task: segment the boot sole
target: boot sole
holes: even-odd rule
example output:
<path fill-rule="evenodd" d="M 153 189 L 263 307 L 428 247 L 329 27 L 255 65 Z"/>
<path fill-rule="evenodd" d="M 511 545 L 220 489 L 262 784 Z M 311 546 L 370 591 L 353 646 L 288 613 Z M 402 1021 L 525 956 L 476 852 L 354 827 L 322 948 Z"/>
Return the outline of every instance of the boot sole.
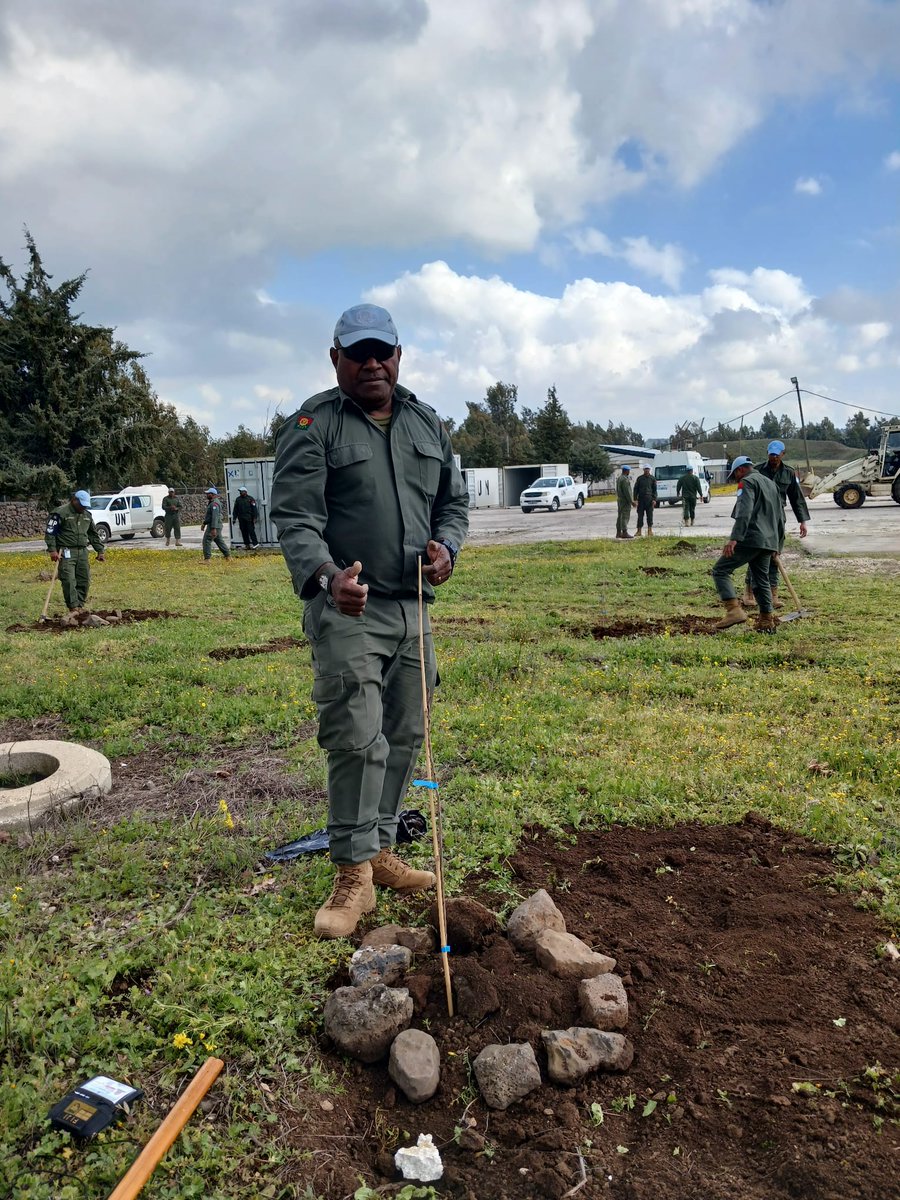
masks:
<path fill-rule="evenodd" d="M 379 879 L 373 874 L 373 883 L 390 889 L 398 894 L 411 894 L 432 889 L 436 886 L 436 877 L 432 876 L 431 882 L 424 883 L 420 885 L 415 885 L 397 886 Z"/>

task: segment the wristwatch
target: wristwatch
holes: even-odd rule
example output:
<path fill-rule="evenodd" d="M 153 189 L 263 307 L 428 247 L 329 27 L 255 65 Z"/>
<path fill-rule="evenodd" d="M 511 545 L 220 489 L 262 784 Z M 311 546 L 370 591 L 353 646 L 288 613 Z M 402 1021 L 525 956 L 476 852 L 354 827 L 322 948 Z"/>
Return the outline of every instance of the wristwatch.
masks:
<path fill-rule="evenodd" d="M 451 566 L 455 566 L 455 563 L 459 550 L 456 544 L 450 539 L 443 537 L 439 537 L 434 540 L 443 545 L 449 550 L 451 561 Z"/>

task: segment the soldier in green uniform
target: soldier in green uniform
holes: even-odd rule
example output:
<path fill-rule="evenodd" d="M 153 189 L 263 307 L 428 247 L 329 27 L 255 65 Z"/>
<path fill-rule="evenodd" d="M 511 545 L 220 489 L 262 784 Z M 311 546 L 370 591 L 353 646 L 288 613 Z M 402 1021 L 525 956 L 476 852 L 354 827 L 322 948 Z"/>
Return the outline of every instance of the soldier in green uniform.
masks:
<path fill-rule="evenodd" d="M 70 613 L 75 614 L 84 609 L 90 587 L 89 545 L 97 552 L 97 562 L 105 562 L 105 548 L 95 528 L 90 508 L 90 495 L 85 489 L 73 492 L 71 499 L 49 514 L 45 537 L 51 560 L 56 563 L 65 601 Z"/>
<path fill-rule="evenodd" d="M 621 467 L 621 473 L 616 484 L 617 513 L 616 534 L 616 539 L 631 539 L 632 535 L 628 533 L 628 525 L 632 509 L 635 503 L 630 476 L 630 468 L 627 464 Z"/>
<path fill-rule="evenodd" d="M 246 550 L 256 549 L 258 545 L 258 538 L 255 531 L 255 524 L 258 514 L 257 503 L 254 497 L 250 495 L 246 486 L 241 486 L 233 507 L 232 520 L 238 523 Z"/>
<path fill-rule="evenodd" d="M 683 508 L 683 524 L 693 526 L 695 517 L 697 499 L 702 495 L 702 487 L 699 479 L 694 473 L 692 467 L 687 467 L 685 473 L 679 477 L 676 487 L 676 496 L 681 496 Z"/>
<path fill-rule="evenodd" d="M 711 570 L 720 599 L 724 602 L 726 614 L 716 627 L 724 629 L 747 620 L 748 615 L 737 598 L 732 579 L 734 571 L 745 564 L 749 566 L 754 591 L 760 612 L 755 629 L 774 634 L 778 623 L 773 611 L 769 575 L 771 556 L 782 542 L 784 527 L 784 512 L 777 488 L 771 480 L 755 472 L 748 456 L 740 456 L 733 461 L 731 475 L 740 483 L 732 515 L 734 523 L 730 538 L 723 547 L 722 555 Z"/>
<path fill-rule="evenodd" d="M 214 487 L 209 487 L 206 492 L 208 500 L 208 505 L 201 528 L 203 534 L 202 545 L 203 561 L 207 564 L 212 558 L 212 545 L 214 542 L 227 561 L 231 557 L 229 549 L 222 536 L 223 520 L 222 508 L 218 498 L 218 490 Z"/>
<path fill-rule="evenodd" d="M 315 932 L 322 937 L 347 936 L 376 902 L 373 883 L 409 893 L 433 886 L 434 874 L 412 869 L 392 852 L 401 807 L 424 737 L 418 633 L 418 563 L 423 560 L 423 596 L 428 605 L 450 576 L 468 527 L 468 492 L 452 456 L 450 440 L 435 412 L 397 382 L 402 349 L 390 313 L 372 304 L 349 308 L 338 320 L 330 353 L 338 385 L 309 399 L 278 431 L 270 511 L 296 592 L 304 601 L 303 627 L 311 647 L 320 744 L 327 753 L 330 855 L 337 868 L 333 892 L 315 916 Z M 426 606 L 424 619 L 427 687 L 435 685 L 436 663 Z"/>
<path fill-rule="evenodd" d="M 655 505 L 657 500 L 657 482 L 649 466 L 644 466 L 642 475 L 637 478 L 634 483 L 634 496 L 637 512 L 637 536 L 641 536 L 643 523 L 645 516 L 647 524 L 647 536 L 653 536 L 653 522 Z"/>
<path fill-rule="evenodd" d="M 174 532 L 176 548 L 182 546 L 181 535 L 180 514 L 182 507 L 182 501 L 176 496 L 174 488 L 169 487 L 167 496 L 162 499 L 162 507 L 164 515 L 166 546 L 170 546 L 171 538 Z"/>
<path fill-rule="evenodd" d="M 782 462 L 786 445 L 778 439 L 774 439 L 767 447 L 767 460 L 754 466 L 754 471 L 772 480 L 778 489 L 783 509 L 790 503 L 793 513 L 799 523 L 799 535 L 802 539 L 807 536 L 810 517 L 808 507 L 795 470 Z M 778 596 L 779 572 L 777 560 L 773 557 L 770 566 L 770 586 L 773 598 L 773 608 L 777 609 L 784 607 Z M 743 600 L 744 606 L 755 604 L 748 570 Z M 782 542 L 778 552 L 783 548 L 783 535 Z"/>

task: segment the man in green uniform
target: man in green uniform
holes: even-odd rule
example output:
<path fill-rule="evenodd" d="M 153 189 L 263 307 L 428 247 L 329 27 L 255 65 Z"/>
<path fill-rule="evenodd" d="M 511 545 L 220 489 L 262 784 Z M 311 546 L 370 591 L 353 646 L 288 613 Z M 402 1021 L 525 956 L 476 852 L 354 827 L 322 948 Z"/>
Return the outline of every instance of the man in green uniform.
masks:
<path fill-rule="evenodd" d="M 623 465 L 616 486 L 617 511 L 616 532 L 616 539 L 631 539 L 632 535 L 628 534 L 628 525 L 634 502 L 629 465 Z"/>
<path fill-rule="evenodd" d="M 783 537 L 784 513 L 777 488 L 771 480 L 755 472 L 748 456 L 740 456 L 733 461 L 731 475 L 739 482 L 738 492 L 732 515 L 734 523 L 730 538 L 723 547 L 722 555 L 711 570 L 720 599 L 724 602 L 726 614 L 716 627 L 724 629 L 747 620 L 748 616 L 736 596 L 732 579 L 734 571 L 745 564 L 749 566 L 753 589 L 761 612 L 755 627 L 758 631 L 774 633 L 778 623 L 773 611 L 769 575 L 771 556 L 778 548 Z"/>
<path fill-rule="evenodd" d="M 203 561 L 207 564 L 212 558 L 212 545 L 214 542 L 227 561 L 231 557 L 229 549 L 222 536 L 223 520 L 222 508 L 218 498 L 218 493 L 216 487 L 209 487 L 206 492 L 208 500 L 208 505 L 201 528 L 203 534 L 202 545 Z"/>
<path fill-rule="evenodd" d="M 241 486 L 233 507 L 232 520 L 237 522 L 247 551 L 254 549 L 258 546 L 258 539 L 254 529 L 257 516 L 257 502 L 249 493 L 245 486 Z"/>
<path fill-rule="evenodd" d="M 676 487 L 676 496 L 681 496 L 683 507 L 683 524 L 693 526 L 695 517 L 697 499 L 702 493 L 702 487 L 699 479 L 694 473 L 692 467 L 687 467 L 685 473 L 679 477 Z"/>
<path fill-rule="evenodd" d="M 330 855 L 337 868 L 333 893 L 315 916 L 315 932 L 322 937 L 347 936 L 376 902 L 373 883 L 411 893 L 434 885 L 433 873 L 413 870 L 392 853 L 400 810 L 424 737 L 417 606 L 419 560 L 423 561 L 423 596 L 428 605 L 450 576 L 468 527 L 468 492 L 453 459 L 449 438 L 435 412 L 397 382 L 401 352 L 395 325 L 384 308 L 361 304 L 346 311 L 338 320 L 330 353 L 339 385 L 312 397 L 282 427 L 277 436 L 271 513 L 296 592 L 304 601 L 303 626 L 311 647 L 320 744 L 327 753 Z M 427 687 L 434 687 L 436 663 L 426 608 L 424 619 Z"/>
<path fill-rule="evenodd" d="M 799 523 L 799 536 L 804 539 L 808 532 L 807 524 L 810 519 L 808 507 L 799 482 L 797 474 L 794 469 L 783 463 L 785 447 L 782 441 L 775 439 L 767 446 L 767 460 L 753 467 L 756 472 L 772 480 L 778 489 L 783 509 L 790 503 L 793 513 Z M 779 573 L 777 559 L 773 556 L 770 567 L 770 586 L 773 598 L 773 608 L 777 609 L 784 607 L 778 595 Z M 750 576 L 748 570 L 743 600 L 744 606 L 756 604 L 752 591 Z M 782 542 L 778 552 L 783 548 L 783 535 Z"/>
<path fill-rule="evenodd" d="M 90 495 L 85 489 L 73 492 L 71 499 L 49 514 L 45 537 L 51 560 L 56 563 L 66 605 L 73 616 L 84 609 L 89 591 L 90 575 L 88 544 L 97 552 L 97 562 L 105 562 L 105 548 L 95 528 L 90 508 Z"/>
<path fill-rule="evenodd" d="M 181 500 L 176 496 L 174 488 L 169 487 L 167 496 L 162 499 L 162 507 L 164 515 L 166 546 L 170 546 L 171 538 L 174 532 L 176 548 L 182 546 L 181 535 L 180 514 L 182 506 Z"/>
<path fill-rule="evenodd" d="M 637 512 L 637 536 L 641 536 L 643 523 L 645 516 L 647 524 L 647 536 L 652 536 L 654 511 L 657 498 L 657 483 L 649 466 L 644 466 L 642 475 L 637 478 L 634 483 L 634 496 Z"/>

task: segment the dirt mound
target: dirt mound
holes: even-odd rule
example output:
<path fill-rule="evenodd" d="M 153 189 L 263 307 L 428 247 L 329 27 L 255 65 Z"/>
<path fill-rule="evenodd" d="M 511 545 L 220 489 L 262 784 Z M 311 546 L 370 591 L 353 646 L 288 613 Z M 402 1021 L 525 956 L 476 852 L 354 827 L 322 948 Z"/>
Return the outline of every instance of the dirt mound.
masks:
<path fill-rule="evenodd" d="M 311 1096 L 308 1117 L 291 1136 L 310 1156 L 296 1161 L 300 1186 L 333 1198 L 352 1195 L 362 1174 L 375 1188 L 394 1182 L 393 1151 L 431 1132 L 446 1164 L 438 1194 L 460 1200 L 528 1200 L 572 1194 L 586 1173 L 579 1197 L 759 1200 L 887 1200 L 895 1189 L 896 1120 L 899 1116 L 897 967 L 876 953 L 885 936 L 874 919 L 826 883 L 831 867 L 826 849 L 751 818 L 736 827 L 684 825 L 667 830 L 614 829 L 581 835 L 574 845 L 555 845 L 541 829 L 526 830 L 522 849 L 511 862 L 521 896 L 547 886 L 572 932 L 617 959 L 631 1001 L 628 1030 L 637 1055 L 627 1075 L 594 1074 L 573 1090 L 548 1084 L 503 1113 L 486 1109 L 472 1081 L 471 1062 L 486 1044 L 529 1041 L 547 1078 L 540 1030 L 578 1024 L 577 985 L 551 978 L 498 933 L 480 951 L 450 961 L 467 994 L 486 1003 L 448 1021 L 439 956 L 420 961 L 409 985 L 416 1004 L 415 1026 L 428 1029 L 441 1046 L 442 1080 L 434 1099 L 414 1107 L 394 1088 L 384 1065 L 355 1065 L 327 1116 Z"/>
<path fill-rule="evenodd" d="M 91 609 L 90 614 L 101 618 L 111 626 L 133 624 L 149 620 L 182 618 L 182 614 L 159 610 L 107 610 Z M 38 621 L 31 624 L 15 624 L 8 627 L 6 632 L 11 633 L 37 631 L 55 633 L 64 633 L 85 629 L 84 621 L 80 619 L 73 624 L 67 623 L 63 617 L 48 617 L 44 622 Z"/>
<path fill-rule="evenodd" d="M 672 569 L 663 567 L 653 566 L 643 566 L 639 568 L 645 575 L 653 577 L 665 576 L 673 574 Z"/>
<path fill-rule="evenodd" d="M 670 547 L 659 551 L 662 556 L 672 556 L 692 554 L 697 554 L 697 547 L 691 542 L 681 538 Z"/>
<path fill-rule="evenodd" d="M 716 630 L 717 618 L 689 616 L 650 620 L 622 620 L 606 625 L 596 625 L 589 630 L 590 635 L 597 640 L 617 638 L 657 636 L 662 634 L 713 635 L 720 631 Z"/>
<path fill-rule="evenodd" d="M 306 644 L 305 639 L 285 635 L 258 646 L 242 646 L 213 649 L 209 653 L 209 657 L 216 660 L 240 659 L 248 657 L 270 653 L 287 651 Z"/>

